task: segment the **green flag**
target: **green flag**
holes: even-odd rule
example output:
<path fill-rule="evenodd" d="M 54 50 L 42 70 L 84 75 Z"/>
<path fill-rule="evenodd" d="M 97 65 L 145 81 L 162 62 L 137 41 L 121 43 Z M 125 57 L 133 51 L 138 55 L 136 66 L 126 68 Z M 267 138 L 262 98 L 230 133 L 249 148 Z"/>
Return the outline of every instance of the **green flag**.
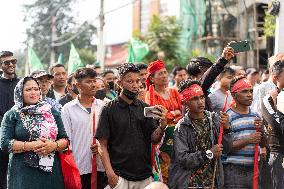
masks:
<path fill-rule="evenodd" d="M 141 62 L 144 57 L 148 54 L 149 50 L 149 48 L 147 44 L 135 39 L 131 39 L 130 44 L 128 49 L 128 53 L 127 62 Z"/>
<path fill-rule="evenodd" d="M 60 53 L 57 61 L 59 64 L 63 64 L 63 55 L 64 54 Z"/>
<path fill-rule="evenodd" d="M 75 47 L 73 43 L 71 43 L 71 47 L 70 52 L 68 63 L 68 74 L 74 73 L 78 68 L 84 67 L 84 66 Z"/>
<path fill-rule="evenodd" d="M 32 72 L 38 70 L 43 70 L 44 68 L 44 67 L 40 60 L 33 49 L 29 47 L 28 50 L 28 59 L 29 71 Z"/>

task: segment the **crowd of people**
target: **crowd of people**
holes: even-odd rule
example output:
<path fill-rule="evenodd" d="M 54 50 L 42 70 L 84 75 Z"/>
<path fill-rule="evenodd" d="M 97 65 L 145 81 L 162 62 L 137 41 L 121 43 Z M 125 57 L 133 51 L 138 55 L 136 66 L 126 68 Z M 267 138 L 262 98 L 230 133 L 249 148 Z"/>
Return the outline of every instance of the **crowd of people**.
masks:
<path fill-rule="evenodd" d="M 59 155 L 68 148 L 70 148 L 80 175 L 82 189 L 186 189 L 190 188 L 247 189 L 284 189 L 284 112 L 282 112 L 280 94 L 284 87 L 284 54 L 278 54 L 269 58 L 268 69 L 261 71 L 254 68 L 244 68 L 229 63 L 237 55 L 231 47 L 226 46 L 216 64 L 204 57 L 198 57 L 191 59 L 186 67 L 175 66 L 170 74 L 162 60 L 157 60 L 148 64 L 140 63 L 125 63 L 117 67 L 117 71 L 86 67 L 79 69 L 67 76 L 65 65 L 53 64 L 48 71 L 37 70 L 22 78 L 18 78 L 16 72 L 17 61 L 12 52 L 4 51 L 0 52 L 0 61 L 2 72 L 0 79 L 0 138 L 1 142 L 0 161 L 0 189 L 55 189 L 65 188 Z M 153 116 L 147 116 L 146 108 L 151 109 Z"/>

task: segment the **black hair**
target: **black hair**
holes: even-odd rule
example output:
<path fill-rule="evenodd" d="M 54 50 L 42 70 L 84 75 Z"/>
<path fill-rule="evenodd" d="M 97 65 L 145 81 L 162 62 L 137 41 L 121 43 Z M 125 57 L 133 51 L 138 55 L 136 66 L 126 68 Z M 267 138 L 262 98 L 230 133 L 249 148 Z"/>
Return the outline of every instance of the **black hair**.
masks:
<path fill-rule="evenodd" d="M 1 51 L 0 54 L 0 62 L 2 62 L 1 59 L 5 57 L 13 56 L 13 53 L 9 51 Z"/>
<path fill-rule="evenodd" d="M 114 71 L 110 70 L 107 70 L 103 72 L 102 75 L 104 78 L 107 74 L 111 74 L 109 73 L 114 74 Z"/>
<path fill-rule="evenodd" d="M 101 68 L 101 66 L 100 65 L 96 65 L 95 67 L 94 65 L 94 69 Z"/>
<path fill-rule="evenodd" d="M 74 73 L 73 73 L 69 75 L 67 79 L 67 84 L 71 85 L 72 81 L 74 77 Z"/>
<path fill-rule="evenodd" d="M 201 83 L 199 81 L 195 80 L 187 79 L 188 80 L 181 81 L 178 87 L 180 89 L 178 90 L 179 92 L 180 93 L 191 86 L 191 85 L 196 84 L 200 86 L 201 86 Z"/>
<path fill-rule="evenodd" d="M 269 69 L 267 69 L 262 73 L 265 74 L 267 74 L 265 75 L 269 74 Z"/>
<path fill-rule="evenodd" d="M 147 69 L 149 67 L 145 64 L 143 63 L 140 63 L 136 64 L 136 65 L 139 70 Z"/>
<path fill-rule="evenodd" d="M 189 75 L 193 76 L 197 76 L 201 73 L 201 69 L 204 68 L 210 68 L 213 64 L 208 58 L 202 57 L 197 57 L 192 59 L 191 59 L 187 66 L 186 65 L 186 69 Z"/>
<path fill-rule="evenodd" d="M 244 76 L 240 76 L 233 78 L 230 83 L 230 92 L 235 84 L 236 83 L 240 80 L 242 79 L 246 79 L 246 77 Z"/>
<path fill-rule="evenodd" d="M 29 77 L 25 77 L 23 81 L 23 87 L 26 83 L 27 82 L 32 80 L 36 82 L 39 88 L 40 88 L 40 86 L 38 82 L 35 78 L 28 76 Z"/>
<path fill-rule="evenodd" d="M 278 60 L 280 61 L 275 62 L 273 65 L 271 70 L 273 75 L 279 76 L 283 71 L 284 67 L 284 61 L 282 60 Z"/>
<path fill-rule="evenodd" d="M 74 78 L 79 82 L 83 79 L 88 77 L 95 78 L 97 77 L 97 74 L 95 70 L 91 68 L 81 68 L 77 70 L 74 75 Z"/>
<path fill-rule="evenodd" d="M 230 75 L 234 75 L 233 76 L 235 75 L 235 70 L 229 67 L 225 67 L 223 71 L 220 73 L 220 77 L 223 77 L 226 73 Z"/>
<path fill-rule="evenodd" d="M 175 67 L 174 68 L 172 72 L 173 76 L 176 76 L 178 71 L 186 70 L 184 71 L 188 72 L 187 71 L 184 67 L 177 66 Z"/>
<path fill-rule="evenodd" d="M 57 64 L 54 65 L 49 68 L 49 72 L 52 76 L 54 74 L 53 71 L 54 68 L 63 67 L 65 70 L 65 66 L 62 64 L 57 63 Z"/>

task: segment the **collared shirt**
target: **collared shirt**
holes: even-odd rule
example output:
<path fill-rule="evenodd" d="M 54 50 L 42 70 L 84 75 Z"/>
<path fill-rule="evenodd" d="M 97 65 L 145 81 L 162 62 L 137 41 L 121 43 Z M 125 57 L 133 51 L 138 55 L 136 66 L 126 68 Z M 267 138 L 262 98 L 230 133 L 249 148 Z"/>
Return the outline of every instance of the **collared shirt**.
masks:
<path fill-rule="evenodd" d="M 261 103 L 264 97 L 269 94 L 270 91 L 275 89 L 277 88 L 275 84 L 270 80 L 268 80 L 268 81 L 261 84 L 254 88 L 253 95 L 253 101 L 251 107 L 252 111 L 257 112 L 261 115 Z"/>
<path fill-rule="evenodd" d="M 93 127 L 91 119 L 91 115 L 87 110 L 87 109 L 82 106 L 77 98 L 66 104 L 62 109 L 62 113 L 61 114 L 65 129 L 70 140 L 74 158 L 77 165 L 79 169 L 81 175 L 85 174 L 92 173 L 92 153 L 90 148 L 93 141 Z M 104 102 L 98 99 L 96 99 L 93 104 L 93 108 L 92 109 L 95 113 L 96 125 L 100 115 L 101 111 L 104 105 Z M 101 161 L 97 159 L 97 169 L 100 171 L 104 171 Z"/>
<path fill-rule="evenodd" d="M 108 149 L 111 165 L 116 174 L 130 181 L 140 181 L 152 176 L 151 155 L 151 136 L 153 132 L 158 126 L 158 122 L 152 118 L 144 117 L 144 108 L 149 106 L 137 98 L 133 103 L 129 104 L 119 97 L 110 102 L 103 108 L 96 133 L 96 139 L 108 139 Z"/>
<path fill-rule="evenodd" d="M 55 100 L 59 102 L 59 100 L 65 95 L 60 93 L 59 93 L 53 89 L 54 94 L 55 98 Z"/>

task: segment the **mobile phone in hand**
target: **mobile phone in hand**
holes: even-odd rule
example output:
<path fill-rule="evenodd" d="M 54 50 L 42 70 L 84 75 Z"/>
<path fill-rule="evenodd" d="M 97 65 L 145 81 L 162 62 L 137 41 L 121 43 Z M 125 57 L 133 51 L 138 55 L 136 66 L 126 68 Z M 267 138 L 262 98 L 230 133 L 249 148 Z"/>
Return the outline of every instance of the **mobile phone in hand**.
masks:
<path fill-rule="evenodd" d="M 145 107 L 144 110 L 144 116 L 146 117 L 150 117 L 158 119 L 160 119 L 160 116 L 158 114 L 162 112 L 155 106 L 151 106 L 149 107 Z"/>
<path fill-rule="evenodd" d="M 236 53 L 241 52 L 245 52 L 250 50 L 250 44 L 248 40 L 243 40 L 245 41 L 231 42 L 230 41 L 229 46 L 233 48 L 235 52 Z"/>

